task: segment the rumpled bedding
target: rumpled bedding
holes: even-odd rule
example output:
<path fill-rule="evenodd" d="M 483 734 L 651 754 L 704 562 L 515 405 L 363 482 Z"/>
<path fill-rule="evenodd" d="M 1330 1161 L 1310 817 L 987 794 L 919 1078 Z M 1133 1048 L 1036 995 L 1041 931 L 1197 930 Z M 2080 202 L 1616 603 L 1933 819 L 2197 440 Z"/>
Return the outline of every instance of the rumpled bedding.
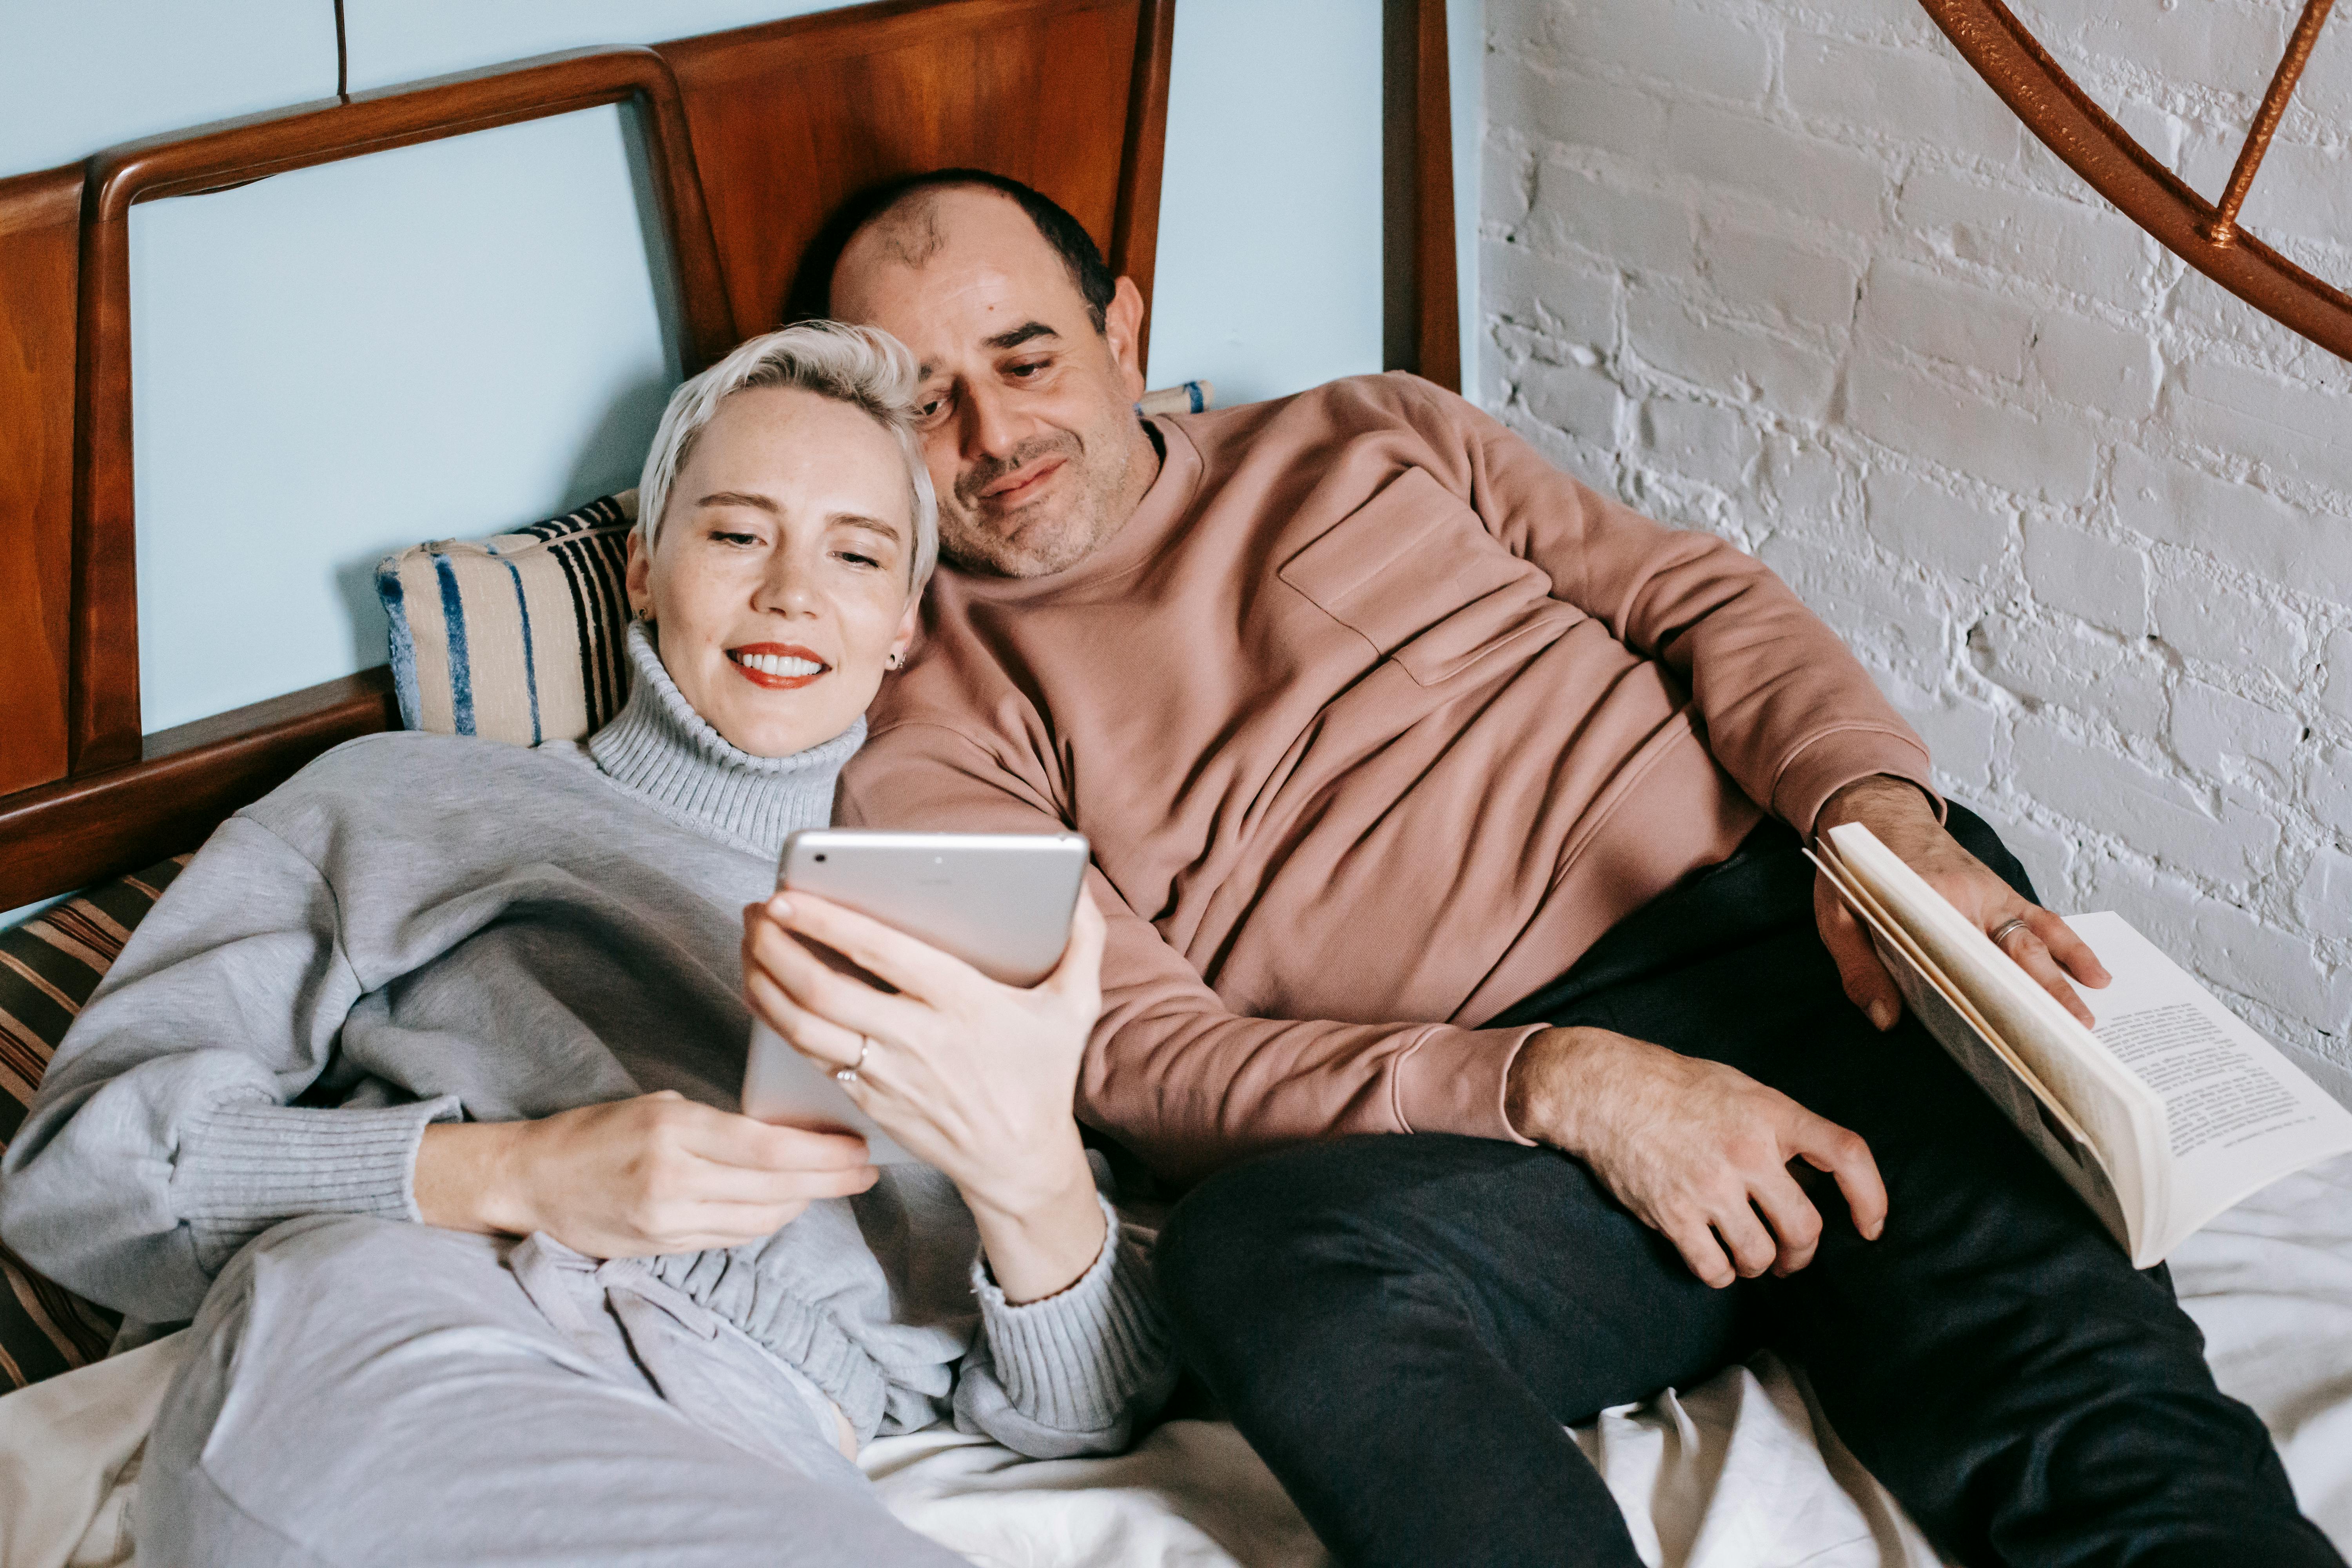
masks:
<path fill-rule="evenodd" d="M 1228 1425 L 1186 1418 L 1164 1423 L 1130 1453 L 1111 1458 L 1028 1462 L 984 1440 L 937 1428 L 870 1445 L 859 1463 L 906 1521 L 988 1568 L 1311 1568 L 1328 1561 L 1275 1480 Z M 1800 1374 L 1768 1352 L 1686 1390 L 1607 1412 L 1575 1433 L 1620 1501 L 1645 1562 L 1662 1568 L 1927 1568 L 1940 1561 L 1893 1501 L 1844 1450 L 1811 1403 Z M 2221 1386 L 2258 1410 L 2274 1436 L 2304 1509 L 2341 1548 L 2352 1552 L 2352 1156 L 2278 1183 L 2186 1242 L 2171 1260 L 2179 1298 L 2202 1328 Z M 143 1439 L 184 1344 L 175 1336 L 0 1399 L 0 1568 L 116 1568 L 137 1561 L 129 1524 Z"/>

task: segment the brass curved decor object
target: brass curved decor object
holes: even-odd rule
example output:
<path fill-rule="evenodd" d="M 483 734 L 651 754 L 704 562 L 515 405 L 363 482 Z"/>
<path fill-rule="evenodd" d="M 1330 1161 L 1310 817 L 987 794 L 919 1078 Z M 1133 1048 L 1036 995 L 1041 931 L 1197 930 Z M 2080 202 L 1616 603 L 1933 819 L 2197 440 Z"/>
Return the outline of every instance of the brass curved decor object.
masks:
<path fill-rule="evenodd" d="M 2352 360 L 2352 297 L 2297 267 L 2241 227 L 2237 217 L 2333 1 L 2307 0 L 2243 145 L 2220 204 L 2208 202 L 2157 161 L 2085 94 L 2000 0 L 1920 0 L 1923 6 L 1964 57 L 2033 132 L 2094 188 L 2168 248 L 2240 298 L 2337 355 Z"/>

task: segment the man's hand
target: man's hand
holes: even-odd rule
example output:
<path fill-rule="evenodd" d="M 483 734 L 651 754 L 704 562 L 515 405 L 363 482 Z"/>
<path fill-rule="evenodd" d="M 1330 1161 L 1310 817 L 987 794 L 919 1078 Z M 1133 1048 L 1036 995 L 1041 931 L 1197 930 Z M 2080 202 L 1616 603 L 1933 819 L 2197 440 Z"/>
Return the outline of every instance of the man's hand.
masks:
<path fill-rule="evenodd" d="M 642 1256 L 732 1246 L 765 1237 L 798 1216 L 811 1201 L 864 1192 L 877 1177 L 860 1137 L 769 1125 L 666 1092 L 589 1106 L 529 1122 L 436 1123 L 425 1128 L 414 1178 L 415 1196 L 425 1221 L 452 1229 L 525 1235 L 542 1231 L 583 1255 L 599 1258 Z"/>
<path fill-rule="evenodd" d="M 1814 825 L 1818 836 L 1844 822 L 1859 822 L 1988 935 L 2018 919 L 2025 922 L 2001 938 L 2002 949 L 2087 1027 L 2094 1016 L 2068 983 L 2068 975 L 2092 988 L 2105 987 L 2111 978 L 2089 948 L 2057 915 L 2026 900 L 1949 835 L 1919 789 L 1903 780 L 1879 774 L 1846 785 L 1830 797 Z M 1882 1031 L 1892 1028 L 1901 1014 L 1900 992 L 1875 952 L 1868 931 L 1846 907 L 1826 875 L 1816 873 L 1814 909 L 1822 941 L 1836 963 L 1846 994 Z"/>
<path fill-rule="evenodd" d="M 1521 1134 L 1581 1159 L 1627 1209 L 1674 1242 L 1696 1277 L 1717 1289 L 1768 1271 L 1787 1276 L 1811 1262 L 1822 1233 L 1822 1217 L 1788 1167 L 1797 1159 L 1833 1176 L 1863 1237 L 1877 1237 L 1888 1207 L 1884 1184 L 1864 1140 L 1735 1069 L 1598 1028 L 1550 1028 L 1528 1039 L 1513 1063 L 1507 1090 L 1507 1114 Z"/>

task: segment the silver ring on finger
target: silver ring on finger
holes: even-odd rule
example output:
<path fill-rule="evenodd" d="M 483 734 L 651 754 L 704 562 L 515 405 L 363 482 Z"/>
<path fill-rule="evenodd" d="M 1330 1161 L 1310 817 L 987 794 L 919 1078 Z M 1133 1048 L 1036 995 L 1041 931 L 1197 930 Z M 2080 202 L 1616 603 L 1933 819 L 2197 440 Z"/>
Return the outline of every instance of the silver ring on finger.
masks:
<path fill-rule="evenodd" d="M 859 1053 L 855 1062 L 847 1067 L 837 1069 L 832 1075 L 837 1082 L 845 1088 L 853 1087 L 860 1081 L 859 1073 L 866 1063 L 873 1047 L 871 1037 L 861 1035 Z"/>
<path fill-rule="evenodd" d="M 2029 923 L 2024 917 L 2013 917 L 1990 931 L 1990 937 L 1994 945 L 2004 948 L 2007 938 L 2016 931 L 2026 929 Z"/>

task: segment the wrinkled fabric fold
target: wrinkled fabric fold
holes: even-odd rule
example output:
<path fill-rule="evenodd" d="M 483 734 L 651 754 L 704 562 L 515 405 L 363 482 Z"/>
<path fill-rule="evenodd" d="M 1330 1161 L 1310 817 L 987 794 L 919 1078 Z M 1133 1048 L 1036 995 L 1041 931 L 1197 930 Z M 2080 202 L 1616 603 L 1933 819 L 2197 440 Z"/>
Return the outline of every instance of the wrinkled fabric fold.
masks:
<path fill-rule="evenodd" d="M 808 1379 L 692 1298 L 665 1283 L 636 1258 L 598 1260 L 578 1253 L 542 1233 L 528 1238 L 509 1255 L 506 1264 L 535 1307 L 568 1342 L 625 1382 L 639 1374 L 686 1419 L 759 1458 L 806 1470 L 809 1431 L 831 1438 L 834 1407 Z"/>

